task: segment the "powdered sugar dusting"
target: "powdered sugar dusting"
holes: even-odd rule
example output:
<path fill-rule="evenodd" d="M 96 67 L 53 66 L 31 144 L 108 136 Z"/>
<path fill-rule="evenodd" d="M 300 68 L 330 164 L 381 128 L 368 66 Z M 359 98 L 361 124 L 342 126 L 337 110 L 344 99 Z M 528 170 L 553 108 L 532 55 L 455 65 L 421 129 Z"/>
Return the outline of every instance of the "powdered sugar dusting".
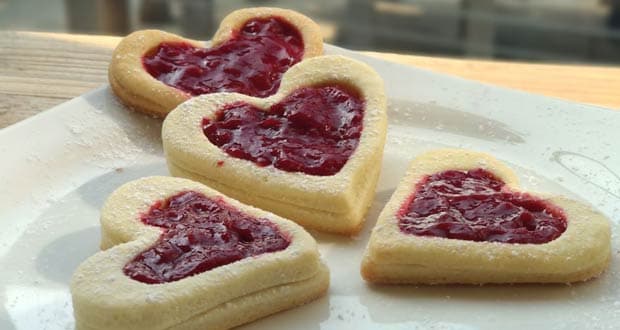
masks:
<path fill-rule="evenodd" d="M 79 117 L 69 118 L 65 124 L 74 137 L 66 143 L 65 154 L 79 152 L 83 161 L 102 168 L 110 169 L 135 163 L 140 155 L 147 154 L 161 154 L 161 149 L 159 139 L 159 133 L 161 124 L 158 120 L 149 118 L 143 115 L 126 110 L 115 97 L 109 95 L 102 102 L 93 104 L 95 111 L 86 111 Z M 89 155 L 84 158 L 84 154 Z"/>

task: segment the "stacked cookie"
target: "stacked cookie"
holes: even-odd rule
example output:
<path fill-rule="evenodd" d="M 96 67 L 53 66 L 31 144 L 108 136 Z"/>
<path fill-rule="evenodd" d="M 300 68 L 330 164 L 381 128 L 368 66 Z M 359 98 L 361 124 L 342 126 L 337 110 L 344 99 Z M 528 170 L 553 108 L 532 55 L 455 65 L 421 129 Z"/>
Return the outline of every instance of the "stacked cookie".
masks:
<path fill-rule="evenodd" d="M 303 304 L 324 294 L 329 284 L 329 271 L 320 260 L 314 239 L 298 225 L 267 212 L 242 204 L 198 183 L 184 179 L 167 177 L 150 177 L 130 182 L 117 189 L 108 199 L 101 212 L 102 240 L 102 251 L 89 258 L 77 269 L 72 282 L 72 293 L 77 329 L 216 329 L 233 327 L 281 310 Z"/>
<path fill-rule="evenodd" d="M 322 56 L 306 60 L 292 67 L 284 76 L 278 93 L 268 98 L 249 97 L 241 94 L 220 93 L 200 96 L 183 103 L 168 115 L 162 128 L 162 140 L 170 174 L 199 181 L 243 202 L 268 210 L 299 223 L 306 228 L 341 234 L 355 234 L 360 230 L 365 214 L 374 196 L 375 187 L 378 179 L 386 131 L 386 105 L 382 81 L 376 73 L 366 65 L 340 56 Z"/>
<path fill-rule="evenodd" d="M 439 284 L 446 283 L 480 284 L 489 283 L 567 283 L 587 280 L 600 274 L 609 265 L 611 248 L 609 222 L 603 215 L 580 203 L 560 196 L 538 196 L 519 191 L 517 176 L 505 165 L 487 154 L 463 150 L 441 149 L 421 154 L 412 162 L 408 171 L 382 212 L 371 235 L 361 266 L 363 277 L 370 282 L 385 283 Z"/>

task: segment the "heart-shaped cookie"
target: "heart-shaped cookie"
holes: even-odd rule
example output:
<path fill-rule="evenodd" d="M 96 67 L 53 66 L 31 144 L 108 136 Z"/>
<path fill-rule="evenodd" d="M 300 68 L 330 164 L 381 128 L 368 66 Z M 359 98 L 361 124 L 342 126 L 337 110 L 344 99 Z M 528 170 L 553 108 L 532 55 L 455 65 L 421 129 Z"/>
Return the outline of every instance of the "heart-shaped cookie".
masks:
<path fill-rule="evenodd" d="M 294 11 L 275 8 L 249 8 L 235 11 L 224 18 L 213 38 L 209 48 L 205 48 L 203 43 L 158 30 L 146 30 L 134 32 L 122 40 L 114 51 L 109 70 L 109 81 L 112 89 L 122 102 L 135 109 L 162 118 L 180 103 L 195 95 L 217 92 L 238 92 L 252 96 L 265 97 L 277 92 L 281 77 L 290 67 L 304 59 L 321 55 L 323 46 L 320 28 L 310 19 Z"/>
<path fill-rule="evenodd" d="M 273 313 L 305 303 L 323 294 L 327 288 L 330 277 L 326 268 L 321 262 L 314 239 L 298 225 L 267 212 L 244 205 L 198 183 L 185 179 L 165 177 L 149 177 L 130 182 L 117 189 L 107 200 L 101 212 L 102 246 L 104 250 L 90 257 L 78 267 L 72 278 L 71 289 L 77 329 L 218 329 L 234 327 Z"/>
<path fill-rule="evenodd" d="M 608 265 L 610 258 L 610 228 L 608 220 L 604 216 L 581 203 L 561 197 L 537 197 L 528 193 L 518 192 L 517 178 L 509 168 L 489 155 L 470 151 L 445 149 L 429 152 L 419 156 L 413 161 L 406 175 L 383 210 L 373 231 L 364 256 L 361 269 L 363 277 L 370 282 L 385 283 L 417 283 L 428 284 L 451 283 L 477 284 L 490 283 L 565 283 L 587 280 L 600 274 Z"/>
<path fill-rule="evenodd" d="M 375 71 L 363 63 L 340 56 L 323 56 L 306 60 L 291 68 L 284 76 L 278 93 L 268 98 L 261 99 L 234 93 L 225 93 L 205 95 L 187 101 L 171 112 L 164 122 L 162 133 L 163 146 L 171 174 L 200 181 L 241 201 L 270 211 L 297 222 L 305 227 L 333 233 L 352 234 L 360 230 L 365 214 L 372 200 L 380 169 L 386 130 L 386 103 L 382 80 Z"/>

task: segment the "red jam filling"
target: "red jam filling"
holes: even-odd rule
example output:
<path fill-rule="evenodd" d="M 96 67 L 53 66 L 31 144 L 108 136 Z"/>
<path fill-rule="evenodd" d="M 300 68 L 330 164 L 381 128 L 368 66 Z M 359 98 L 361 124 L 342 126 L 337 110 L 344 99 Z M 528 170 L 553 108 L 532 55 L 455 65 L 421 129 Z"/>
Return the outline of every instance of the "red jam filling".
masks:
<path fill-rule="evenodd" d="M 142 215 L 141 220 L 145 224 L 163 228 L 163 232 L 158 241 L 150 248 L 142 252 L 123 268 L 125 274 L 135 280 L 150 284 L 172 282 L 224 265 L 249 257 L 285 249 L 291 242 L 282 234 L 274 224 L 265 219 L 257 219 L 242 213 L 219 199 L 211 199 L 198 192 L 186 191 L 154 204 L 147 213 Z"/>
<path fill-rule="evenodd" d="M 226 42 L 209 49 L 197 48 L 186 43 L 164 42 L 143 57 L 143 64 L 146 71 L 159 81 L 193 95 L 220 92 L 237 92 L 251 96 L 264 97 L 275 94 L 280 84 L 281 77 L 287 69 L 301 60 L 304 53 L 303 40 L 298 30 L 292 25 L 280 18 L 251 19 Z"/>
<path fill-rule="evenodd" d="M 480 169 L 465 171 L 450 170 L 428 176 L 416 185 L 416 191 L 403 205 L 397 215 L 400 229 L 403 233 L 425 236 L 431 236 L 465 240 L 523 244 L 527 243 L 540 244 L 554 240 L 564 232 L 567 226 L 566 217 L 560 208 L 550 203 L 525 193 L 511 192 L 505 187 L 505 183 L 488 171 Z"/>
<path fill-rule="evenodd" d="M 202 124 L 204 134 L 211 142 L 233 157 L 252 161 L 261 167 L 271 165 L 282 170 L 292 172 L 301 172 L 312 175 L 324 176 L 336 174 L 345 164 L 358 145 L 362 130 L 364 106 L 364 102 L 355 92 L 339 86 L 323 86 L 321 87 L 308 87 L 297 90 L 283 100 L 266 111 L 244 102 L 239 102 L 228 105 L 218 111 L 214 119 L 204 118 Z"/>

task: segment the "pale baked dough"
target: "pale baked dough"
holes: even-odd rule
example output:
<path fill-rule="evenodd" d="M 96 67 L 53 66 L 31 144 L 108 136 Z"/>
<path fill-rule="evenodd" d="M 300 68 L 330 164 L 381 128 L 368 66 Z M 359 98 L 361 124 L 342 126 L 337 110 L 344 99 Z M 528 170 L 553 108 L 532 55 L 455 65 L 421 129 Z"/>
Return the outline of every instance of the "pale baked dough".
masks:
<path fill-rule="evenodd" d="M 157 47 L 163 42 L 185 42 L 197 47 L 206 47 L 205 43 L 184 38 L 167 32 L 156 30 L 142 30 L 133 33 L 122 39 L 114 51 L 108 72 L 109 83 L 113 91 L 124 104 L 138 111 L 158 117 L 164 117 L 179 104 L 191 97 L 189 94 L 160 82 L 143 69 L 142 59 L 144 54 Z M 301 35 L 304 43 L 304 49 L 303 60 L 323 54 L 323 43 L 320 28 L 316 23 L 309 18 L 292 10 L 273 8 L 260 7 L 241 9 L 233 12 L 223 19 L 211 42 L 211 46 L 216 46 L 226 41 L 250 19 L 276 17 L 282 18 L 297 28 Z"/>
<path fill-rule="evenodd" d="M 285 73 L 278 93 L 268 98 L 255 98 L 235 93 L 220 93 L 196 97 L 182 104 L 170 113 L 164 122 L 162 130 L 162 141 L 169 169 L 172 175 L 191 178 L 212 186 L 241 201 L 273 212 L 292 220 L 308 228 L 329 232 L 349 235 L 357 233 L 361 227 L 366 212 L 372 201 L 380 170 L 387 126 L 386 101 L 382 80 L 374 70 L 363 63 L 340 56 L 323 56 L 306 60 L 294 66 Z M 338 173 L 328 176 L 318 176 L 280 170 L 272 166 L 260 167 L 253 162 L 232 157 L 209 141 L 202 131 L 201 124 L 203 117 L 214 118 L 217 111 L 227 104 L 243 101 L 265 110 L 299 88 L 326 84 L 342 84 L 357 89 L 365 102 L 362 134 L 357 148 L 345 165 Z"/>
<path fill-rule="evenodd" d="M 104 250 L 90 257 L 78 267 L 72 278 L 71 287 L 77 329 L 220 329 L 234 327 L 282 310 L 306 303 L 324 294 L 329 286 L 329 271 L 320 260 L 315 240 L 298 225 L 267 212 L 242 204 L 198 183 L 186 179 L 165 177 L 149 177 L 130 182 L 117 189 L 106 202 L 101 212 L 102 246 Z M 160 228 L 143 224 L 140 220 L 140 215 L 148 211 L 155 202 L 188 190 L 199 192 L 210 198 L 223 198 L 226 203 L 243 212 L 258 218 L 265 218 L 277 225 L 281 232 L 288 236 L 292 242 L 286 249 L 243 259 L 178 281 L 159 284 L 146 284 L 132 279 L 123 273 L 123 267 L 138 254 L 154 244 L 162 233 Z"/>
<path fill-rule="evenodd" d="M 447 170 L 463 170 L 482 168 L 489 170 L 505 182 L 513 190 L 519 189 L 517 178 L 510 168 L 487 154 L 462 150 L 444 149 L 429 152 L 419 156 L 412 162 L 408 171 L 380 215 L 376 226 L 373 230 L 361 266 L 361 274 L 368 282 L 427 284 L 455 283 L 472 284 L 497 283 L 566 283 L 586 280 L 598 275 L 606 269 L 611 256 L 610 225 L 605 217 L 582 203 L 557 196 L 543 198 L 564 210 L 567 218 L 567 229 L 559 238 L 544 244 L 513 244 L 490 242 L 478 242 L 463 240 L 411 235 L 400 231 L 396 214 L 399 208 L 412 193 L 416 183 L 425 176 Z"/>

